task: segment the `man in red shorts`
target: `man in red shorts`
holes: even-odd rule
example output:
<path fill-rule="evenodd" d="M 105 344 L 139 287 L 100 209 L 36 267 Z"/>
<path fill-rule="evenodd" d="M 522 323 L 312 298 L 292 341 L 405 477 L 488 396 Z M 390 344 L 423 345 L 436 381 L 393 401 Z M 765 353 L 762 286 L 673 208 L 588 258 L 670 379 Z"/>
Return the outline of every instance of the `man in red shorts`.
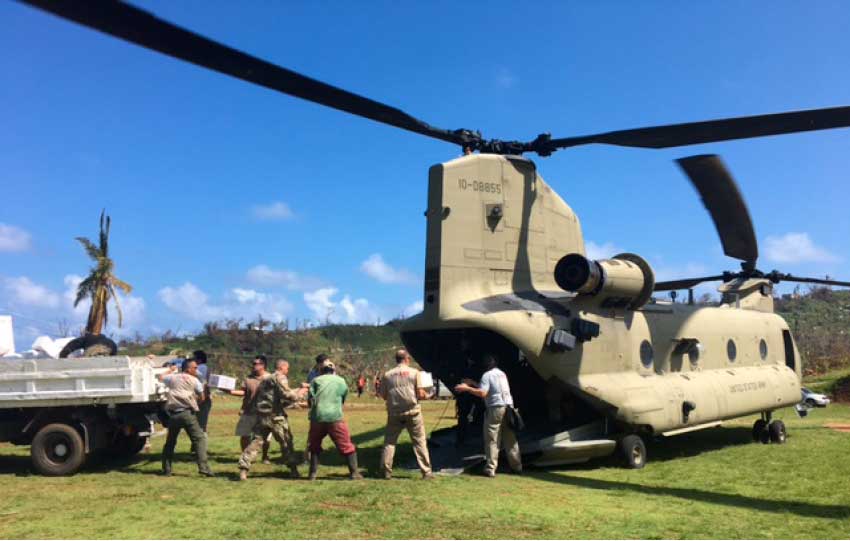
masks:
<path fill-rule="evenodd" d="M 311 381 L 309 393 L 311 403 L 309 436 L 308 446 L 310 453 L 310 464 L 309 481 L 316 479 L 323 439 L 327 434 L 331 438 L 337 449 L 347 460 L 351 479 L 362 479 L 362 475 L 358 471 L 356 448 L 351 440 L 347 424 L 343 418 L 342 406 L 349 390 L 343 378 L 335 374 L 335 366 L 331 360 L 327 359 L 322 362 L 320 369 L 320 375 Z"/>

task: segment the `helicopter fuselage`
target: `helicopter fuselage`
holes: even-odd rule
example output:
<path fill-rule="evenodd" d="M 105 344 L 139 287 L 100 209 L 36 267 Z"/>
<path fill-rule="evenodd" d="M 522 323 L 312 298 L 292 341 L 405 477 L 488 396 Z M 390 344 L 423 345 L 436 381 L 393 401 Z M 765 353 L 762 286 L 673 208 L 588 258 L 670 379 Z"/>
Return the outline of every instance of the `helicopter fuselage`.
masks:
<path fill-rule="evenodd" d="M 718 307 L 650 300 L 638 306 L 629 306 L 629 300 L 600 294 L 574 294 L 560 288 L 553 277 L 556 263 L 563 255 L 585 253 L 578 217 L 537 174 L 533 163 L 523 158 L 492 155 L 472 155 L 430 168 L 424 305 L 423 312 L 404 323 L 402 338 L 419 363 L 450 385 L 468 375 L 469 359 L 486 352 L 496 354 L 512 382 L 515 401 L 533 423 L 567 426 L 602 416 L 629 431 L 665 433 L 707 426 L 717 421 L 786 407 L 800 401 L 800 359 L 786 322 L 772 311 L 771 287 L 761 283 L 746 283 L 726 294 Z"/>

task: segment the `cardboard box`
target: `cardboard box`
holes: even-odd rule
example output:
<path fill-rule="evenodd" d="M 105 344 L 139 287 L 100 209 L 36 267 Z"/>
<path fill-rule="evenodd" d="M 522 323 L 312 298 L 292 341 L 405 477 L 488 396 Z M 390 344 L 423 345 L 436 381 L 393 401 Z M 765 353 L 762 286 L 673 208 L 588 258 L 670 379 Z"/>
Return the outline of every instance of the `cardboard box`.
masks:
<path fill-rule="evenodd" d="M 234 390 L 236 387 L 236 379 L 232 377 L 221 375 L 214 374 L 209 377 L 209 386 L 215 388 L 226 390 Z"/>
<path fill-rule="evenodd" d="M 431 388 L 434 386 L 433 378 L 432 374 L 428 372 L 420 371 L 418 377 L 417 386 L 422 389 L 426 389 Z"/>

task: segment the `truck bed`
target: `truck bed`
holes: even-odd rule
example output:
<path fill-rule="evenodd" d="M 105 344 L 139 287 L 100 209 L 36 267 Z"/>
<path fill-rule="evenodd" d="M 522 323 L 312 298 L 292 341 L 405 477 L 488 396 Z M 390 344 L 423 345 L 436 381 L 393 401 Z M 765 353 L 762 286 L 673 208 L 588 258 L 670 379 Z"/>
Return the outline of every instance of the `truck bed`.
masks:
<path fill-rule="evenodd" d="M 56 359 L 47 358 L 31 359 L 0 359 L 0 408 L 14 408 L 155 402 L 164 399 L 164 387 L 155 376 L 166 369 L 160 368 L 163 358 L 150 359 L 145 357 L 111 356 L 103 357 Z"/>

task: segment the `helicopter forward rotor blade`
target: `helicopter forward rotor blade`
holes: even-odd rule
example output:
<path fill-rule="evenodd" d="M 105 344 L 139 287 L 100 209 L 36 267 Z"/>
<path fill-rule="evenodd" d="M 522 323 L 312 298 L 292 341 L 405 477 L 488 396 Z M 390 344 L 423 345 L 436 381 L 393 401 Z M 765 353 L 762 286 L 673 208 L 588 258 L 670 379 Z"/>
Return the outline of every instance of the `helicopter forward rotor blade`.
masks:
<path fill-rule="evenodd" d="M 723 280 L 725 279 L 724 275 L 718 275 L 714 276 L 710 276 L 697 278 L 693 278 L 661 282 L 655 282 L 654 291 L 664 291 L 685 289 L 689 289 L 701 283 L 705 282 Z"/>
<path fill-rule="evenodd" d="M 838 107 L 695 122 L 615 131 L 585 136 L 543 140 L 538 145 L 550 153 L 556 149 L 596 143 L 621 146 L 658 149 L 722 141 L 845 127 L 850 127 L 850 106 Z M 534 147 L 535 141 L 528 145 Z"/>
<path fill-rule="evenodd" d="M 434 127 L 398 109 L 313 79 L 224 45 L 172 24 L 132 5 L 114 0 L 19 0 L 25 3 L 64 18 L 158 52 L 286 94 L 386 124 L 459 145 L 465 145 L 474 138 L 469 131 L 459 130 L 455 132 Z"/>
<path fill-rule="evenodd" d="M 697 155 L 676 160 L 698 192 L 715 225 L 722 244 L 725 255 L 744 261 L 746 269 L 754 269 L 758 254 L 758 246 L 750 214 L 739 189 L 731 175 L 719 157 L 715 155 Z"/>

